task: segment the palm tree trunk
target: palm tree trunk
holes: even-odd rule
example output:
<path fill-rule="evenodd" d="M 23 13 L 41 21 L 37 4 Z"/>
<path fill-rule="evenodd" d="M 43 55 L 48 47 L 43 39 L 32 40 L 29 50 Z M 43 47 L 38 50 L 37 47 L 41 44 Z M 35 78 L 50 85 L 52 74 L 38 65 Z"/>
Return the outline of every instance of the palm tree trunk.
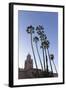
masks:
<path fill-rule="evenodd" d="M 44 69 L 45 71 L 45 60 L 44 53 L 44 49 L 42 47 L 43 57 Z"/>
<path fill-rule="evenodd" d="M 38 50 L 37 41 L 36 43 L 36 47 L 39 59 L 42 70 L 43 72 L 43 68 L 41 58 Z"/>
<path fill-rule="evenodd" d="M 53 72 L 51 61 L 48 48 L 47 48 L 49 59 L 51 70 L 52 74 Z"/>
<path fill-rule="evenodd" d="M 47 56 L 46 49 L 45 47 L 45 51 L 46 59 L 46 67 L 48 73 L 48 61 Z"/>
<path fill-rule="evenodd" d="M 31 45 L 33 54 L 36 67 L 37 71 L 38 76 L 39 75 L 38 70 L 38 68 L 35 55 L 34 52 L 34 50 L 32 40 L 32 33 L 31 35 Z"/>
<path fill-rule="evenodd" d="M 53 62 L 55 68 L 56 74 L 57 72 L 57 71 L 54 61 Z"/>

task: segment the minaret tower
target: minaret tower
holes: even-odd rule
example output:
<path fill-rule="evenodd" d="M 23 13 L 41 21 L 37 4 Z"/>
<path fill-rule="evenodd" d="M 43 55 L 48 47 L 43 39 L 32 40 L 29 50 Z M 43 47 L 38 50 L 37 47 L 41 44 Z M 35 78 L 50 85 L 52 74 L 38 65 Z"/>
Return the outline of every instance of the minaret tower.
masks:
<path fill-rule="evenodd" d="M 27 58 L 25 61 L 25 65 L 24 69 L 28 70 L 33 69 L 33 60 L 31 59 L 31 55 L 29 54 L 28 53 Z"/>

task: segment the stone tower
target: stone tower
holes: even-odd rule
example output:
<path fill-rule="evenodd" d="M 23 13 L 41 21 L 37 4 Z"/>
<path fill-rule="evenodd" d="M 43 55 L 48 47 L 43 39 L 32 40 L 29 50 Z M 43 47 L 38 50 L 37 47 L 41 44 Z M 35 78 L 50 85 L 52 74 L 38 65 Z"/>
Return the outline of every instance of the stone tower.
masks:
<path fill-rule="evenodd" d="M 25 61 L 25 65 L 24 69 L 28 70 L 33 69 L 33 60 L 31 59 L 31 55 L 29 54 L 28 53 L 27 58 Z"/>

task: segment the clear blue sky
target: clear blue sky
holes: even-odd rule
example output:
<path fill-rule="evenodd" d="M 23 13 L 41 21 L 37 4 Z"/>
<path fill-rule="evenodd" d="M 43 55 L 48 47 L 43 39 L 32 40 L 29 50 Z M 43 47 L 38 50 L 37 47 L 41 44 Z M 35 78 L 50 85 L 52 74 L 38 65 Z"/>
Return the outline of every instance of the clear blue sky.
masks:
<path fill-rule="evenodd" d="M 49 52 L 54 54 L 54 58 L 55 56 L 54 60 L 57 68 L 58 70 L 58 13 L 56 12 L 45 12 L 31 11 L 27 11 L 19 10 L 18 13 L 18 25 L 19 39 L 19 67 L 24 68 L 24 63 L 26 59 L 26 57 L 28 54 L 29 53 L 30 53 L 33 60 L 34 65 L 33 65 L 35 69 L 35 65 L 33 56 L 31 46 L 30 39 L 30 35 L 26 33 L 27 26 L 33 25 L 35 27 L 39 25 L 41 25 L 45 28 L 45 32 L 48 38 L 48 39 L 50 42 Z M 34 48 L 37 60 L 38 66 L 40 68 L 41 68 L 40 65 L 39 60 L 37 56 L 35 45 L 34 43 Z M 42 59 L 42 52 L 39 46 L 39 49 L 41 57 Z"/>

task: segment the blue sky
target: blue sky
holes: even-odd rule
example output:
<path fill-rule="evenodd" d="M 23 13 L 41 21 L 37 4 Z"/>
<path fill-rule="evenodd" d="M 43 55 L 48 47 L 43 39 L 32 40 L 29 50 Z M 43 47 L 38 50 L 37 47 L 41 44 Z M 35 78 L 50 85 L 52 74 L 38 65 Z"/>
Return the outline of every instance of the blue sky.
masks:
<path fill-rule="evenodd" d="M 58 69 L 58 13 L 56 12 L 42 12 L 38 11 L 40 12 L 36 11 L 27 11 L 19 10 L 18 13 L 18 25 L 19 39 L 19 67 L 24 68 L 24 63 L 26 59 L 26 57 L 28 54 L 29 52 L 31 55 L 31 57 L 33 60 L 34 65 L 33 65 L 35 69 L 35 65 L 33 56 L 31 46 L 30 40 L 30 36 L 31 35 L 27 34 L 26 30 L 28 26 L 33 25 L 35 27 L 39 25 L 41 25 L 46 29 L 44 30 L 47 36 L 49 41 L 50 41 L 50 45 L 49 50 L 50 54 L 53 53 L 55 58 L 54 59 L 57 69 Z M 40 67 L 41 69 L 38 57 L 35 46 L 35 43 L 34 45 L 34 50 L 35 52 L 38 65 L 39 69 Z M 40 56 L 41 54 L 41 60 L 42 58 L 42 51 L 39 46 Z M 38 44 L 40 44 L 39 42 Z M 54 69 L 54 66 L 53 67 Z"/>

